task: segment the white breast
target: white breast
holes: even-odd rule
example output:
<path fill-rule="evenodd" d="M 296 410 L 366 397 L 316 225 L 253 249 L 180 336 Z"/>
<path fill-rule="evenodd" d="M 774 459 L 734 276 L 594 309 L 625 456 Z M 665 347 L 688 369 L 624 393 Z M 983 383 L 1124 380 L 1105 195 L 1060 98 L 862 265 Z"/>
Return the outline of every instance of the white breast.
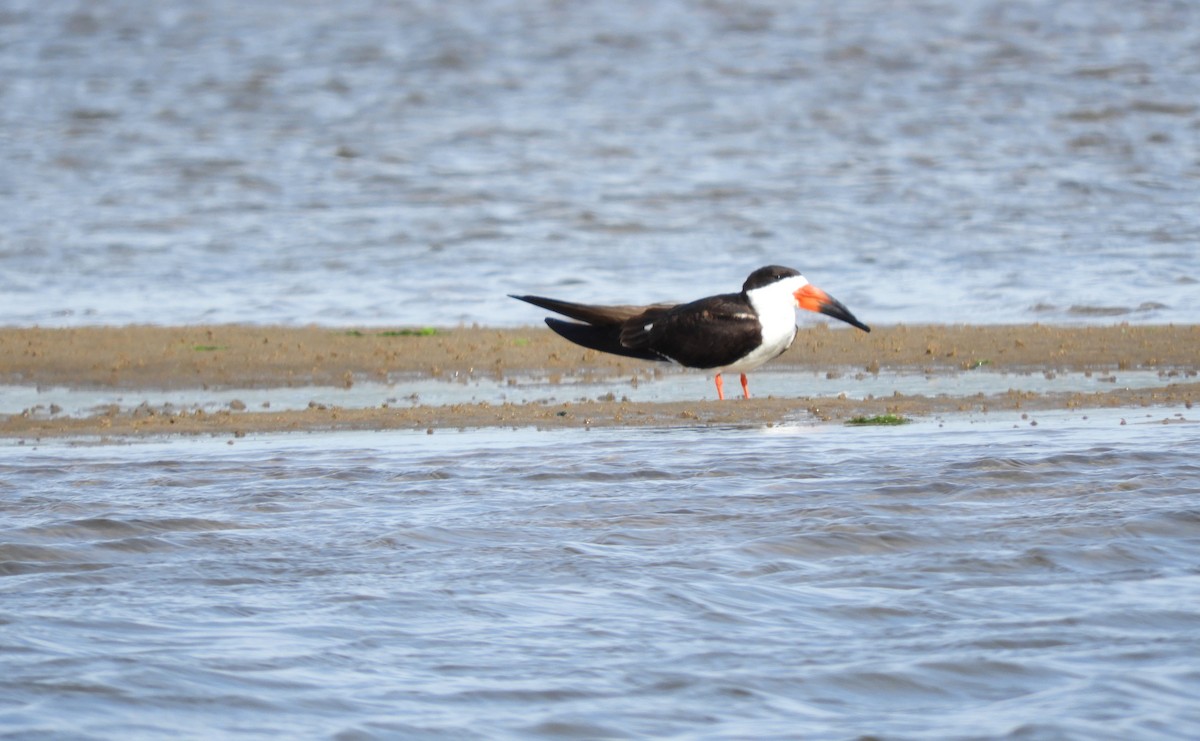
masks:
<path fill-rule="evenodd" d="M 740 361 L 724 368 L 722 371 L 744 373 L 758 367 L 786 351 L 793 341 L 796 333 L 795 312 L 797 304 L 794 293 L 808 283 L 802 276 L 796 276 L 748 292 L 748 297 L 758 316 L 761 327 L 762 345 Z"/>

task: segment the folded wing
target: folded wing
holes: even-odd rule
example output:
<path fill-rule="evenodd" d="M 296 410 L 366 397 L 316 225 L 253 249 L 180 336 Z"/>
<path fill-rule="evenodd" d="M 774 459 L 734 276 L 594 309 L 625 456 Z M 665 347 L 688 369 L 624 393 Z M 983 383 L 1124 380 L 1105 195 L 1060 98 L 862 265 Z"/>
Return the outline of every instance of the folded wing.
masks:
<path fill-rule="evenodd" d="M 758 347 L 762 343 L 761 327 L 758 317 L 747 310 L 736 294 L 716 296 L 654 312 L 649 311 L 625 321 L 620 337 L 622 346 L 635 350 L 649 350 L 658 356 L 692 368 L 718 368 L 734 364 Z"/>
<path fill-rule="evenodd" d="M 569 322 L 554 318 L 546 318 L 545 322 L 555 332 L 569 341 L 584 347 L 602 352 L 640 359 L 661 361 L 666 359 L 644 345 L 633 347 L 622 344 L 623 328 L 634 318 L 661 313 L 669 309 L 672 304 L 658 304 L 651 306 L 614 305 L 610 306 L 581 304 L 543 297 L 527 295 L 510 295 L 512 297 L 577 320 L 576 322 Z"/>

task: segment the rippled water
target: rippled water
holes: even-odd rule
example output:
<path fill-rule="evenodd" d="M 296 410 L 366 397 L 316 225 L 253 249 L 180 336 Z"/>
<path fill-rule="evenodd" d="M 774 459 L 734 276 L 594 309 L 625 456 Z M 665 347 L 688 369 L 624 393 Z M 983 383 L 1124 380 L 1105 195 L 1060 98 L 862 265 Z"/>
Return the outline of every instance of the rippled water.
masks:
<path fill-rule="evenodd" d="M 542 315 L 504 296 L 514 290 L 626 301 L 690 297 L 735 288 L 750 269 L 769 262 L 795 265 L 869 322 L 1199 322 L 1196 204 L 1200 202 L 1200 5 L 1184 2 L 962 2 L 710 3 L 410 2 L 267 3 L 208 0 L 66 4 L 8 0 L 0 8 L 0 323 L 49 325 L 213 322 L 530 325 Z M 69 442 L 0 445 L 0 735 L 64 737 L 854 737 L 1200 737 L 1200 436 L 1187 408 L 947 418 L 887 430 L 785 424 L 776 428 L 312 434 L 91 446 Z M 594 395 L 592 387 L 530 380 L 352 387 L 357 402 Z M 963 375 L 901 378 L 916 393 L 970 393 L 974 382 L 1053 389 L 1164 382 L 1151 373 L 1114 378 Z M 186 403 L 179 398 L 3 387 L 4 412 L 53 404 L 74 415 L 99 404 Z M 865 395 L 875 379 L 761 373 L 761 394 L 777 379 Z M 628 395 L 709 394 L 706 380 L 632 386 Z M 302 406 L 333 391 L 307 388 L 300 397 L 238 398 L 254 408 Z M 185 400 L 228 405 L 237 389 Z"/>
<path fill-rule="evenodd" d="M 1036 428 L 1017 417 L 953 418 L 895 429 L 791 426 L 761 429 L 322 434 L 90 447 L 61 443 L 0 447 L 0 730 L 16 736 L 107 737 L 232 734 L 267 737 L 854 737 L 1192 738 L 1200 727 L 1200 467 L 1195 423 L 1163 424 L 1168 412 L 1041 414 Z"/>
<path fill-rule="evenodd" d="M 855 0 L 835 3 L 547 2 L 233 2 L 226 0 L 61 3 L 9 0 L 0 9 L 0 296 L 0 323 L 80 324 L 209 322 L 531 324 L 541 315 L 504 297 L 509 292 L 567 293 L 585 300 L 632 301 L 685 298 L 734 289 L 751 269 L 770 262 L 797 266 L 871 324 L 909 321 L 1198 321 L 1195 206 L 1200 200 L 1200 5 L 1184 2 L 947 0 L 912 3 Z"/>

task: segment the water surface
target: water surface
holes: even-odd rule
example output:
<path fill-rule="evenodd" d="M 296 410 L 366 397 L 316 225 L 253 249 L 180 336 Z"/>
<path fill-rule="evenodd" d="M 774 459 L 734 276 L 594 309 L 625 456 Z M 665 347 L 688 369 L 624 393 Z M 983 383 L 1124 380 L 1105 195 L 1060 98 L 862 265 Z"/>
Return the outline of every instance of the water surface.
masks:
<path fill-rule="evenodd" d="M 507 293 L 539 293 L 615 303 L 683 299 L 736 289 L 751 270 L 769 262 L 796 266 L 868 322 L 1198 322 L 1195 203 L 1200 202 L 1200 5 L 1184 2 L 942 0 L 899 4 L 874 0 L 830 3 L 550 2 L 390 2 L 382 0 L 289 4 L 219 0 L 95 1 L 83 5 L 10 0 L 0 12 L 0 296 L 0 323 L 49 325 L 224 322 L 433 325 L 538 323 L 542 315 L 505 297 Z"/>
<path fill-rule="evenodd" d="M 504 295 L 529 292 L 600 301 L 679 299 L 734 289 L 755 266 L 795 265 L 869 322 L 1199 322 L 1196 204 L 1200 201 L 1200 5 L 1182 2 L 685 3 L 413 2 L 266 3 L 207 0 L 65 4 L 9 0 L 0 11 L 0 323 L 54 325 L 227 322 L 341 325 L 533 324 L 543 314 Z M 93 445 L 94 440 L 0 445 L 0 730 L 14 737 L 855 737 L 1197 738 L 1200 729 L 1200 504 L 1197 429 L 1186 408 L 943 417 L 895 429 L 792 425 L 747 429 L 323 433 Z M 79 415 L 104 404 L 365 404 L 590 396 L 708 396 L 705 378 L 675 376 L 621 388 L 520 379 L 284 391 L 144 396 L 50 389 L 0 389 L 5 414 L 40 405 Z M 836 377 L 762 372 L 757 393 L 869 394 L 878 382 L 926 393 L 1162 383 L 1156 375 Z"/>
<path fill-rule="evenodd" d="M 1037 414 L 1035 427 L 1014 413 L 948 418 L 892 429 L 794 425 L 771 428 L 525 432 L 293 434 L 236 440 L 188 439 L 98 447 L 61 442 L 0 446 L 0 636 L 0 728 L 15 736 L 91 737 L 236 734 L 248 737 L 854 737 L 921 737 L 1188 738 L 1200 728 L 1200 534 L 1198 428 L 1179 410 Z"/>
<path fill-rule="evenodd" d="M 628 377 L 612 378 L 589 371 L 564 376 L 560 372 L 501 376 L 491 373 L 452 373 L 440 378 L 398 375 L 387 382 L 360 379 L 347 386 L 287 386 L 255 388 L 137 389 L 0 385 L 0 414 L 24 414 L 42 417 L 98 415 L 115 409 L 126 413 L 141 408 L 174 413 L 197 411 L 286 411 L 321 406 L 355 409 L 379 407 L 441 406 L 466 403 L 505 404 L 550 404 L 600 399 L 622 399 L 639 403 L 668 402 L 716 398 L 711 376 L 679 369 L 640 368 Z M 847 369 L 819 373 L 768 367 L 753 374 L 754 397 L 801 398 L 880 398 L 896 394 L 969 399 L 979 394 L 990 396 L 1014 391 L 1034 394 L 1110 392 L 1119 389 L 1163 388 L 1195 378 L 1195 372 L 1140 370 L 1065 372 L 992 372 L 988 371 L 909 373 L 886 371 L 873 373 Z"/>

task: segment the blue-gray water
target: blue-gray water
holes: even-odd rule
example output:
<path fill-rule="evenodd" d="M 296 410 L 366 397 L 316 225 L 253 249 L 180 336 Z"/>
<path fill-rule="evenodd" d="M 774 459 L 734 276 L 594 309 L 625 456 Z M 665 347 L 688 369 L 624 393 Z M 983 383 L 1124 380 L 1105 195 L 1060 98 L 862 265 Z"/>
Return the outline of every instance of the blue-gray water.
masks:
<path fill-rule="evenodd" d="M 215 0 L 62 3 L 5 0 L 0 18 L 0 325 L 227 322 L 350 324 L 533 324 L 542 316 L 504 294 L 529 291 L 589 300 L 681 299 L 734 288 L 761 263 L 795 265 L 869 322 L 1199 322 L 1200 4 L 1185 2 L 538 2 L 238 2 Z M 889 430 L 787 422 L 777 428 L 313 434 L 98 445 L 10 440 L 0 446 L 0 736 L 18 738 L 294 737 L 1175 738 L 1200 737 L 1200 439 L 1191 408 L 951 416 Z M 61 404 L 72 414 L 103 404 L 194 403 L 198 398 L 74 388 Z M 1170 382 L 1134 368 L 1106 376 L 1000 378 L 1009 387 Z M 306 389 L 252 397 L 247 390 L 211 390 L 208 401 L 305 406 Z M 629 393 L 706 398 L 707 380 L 673 377 Z M 584 393 L 538 386 L 453 389 L 483 399 Z M 38 406 L 45 390 L 4 386 L 0 414 Z M 818 393 L 884 393 L 865 382 L 813 376 Z M 957 380 L 912 378 L 915 392 L 973 394 Z M 359 402 L 377 404 L 397 391 L 356 383 Z M 439 404 L 445 383 L 421 387 L 422 400 Z"/>
<path fill-rule="evenodd" d="M 793 425 L 762 429 L 320 434 L 88 447 L 59 444 L 0 447 L 0 665 L 0 732 L 15 738 L 257 737 L 678 738 L 1194 738 L 1200 726 L 1200 430 L 1174 412 L 1037 414 L 1035 427 L 1015 413 L 889 429 Z"/>
<path fill-rule="evenodd" d="M 996 0 L 797 2 L 465 2 L 166 0 L 161 2 L 5 0 L 0 12 L 0 323 L 76 324 L 234 322 L 531 325 L 541 317 L 504 294 L 535 292 L 626 302 L 689 298 L 737 288 L 752 268 L 771 262 L 795 266 L 870 322 L 1197 322 L 1200 159 L 1200 4 L 1163 1 L 1012 2 Z"/>

